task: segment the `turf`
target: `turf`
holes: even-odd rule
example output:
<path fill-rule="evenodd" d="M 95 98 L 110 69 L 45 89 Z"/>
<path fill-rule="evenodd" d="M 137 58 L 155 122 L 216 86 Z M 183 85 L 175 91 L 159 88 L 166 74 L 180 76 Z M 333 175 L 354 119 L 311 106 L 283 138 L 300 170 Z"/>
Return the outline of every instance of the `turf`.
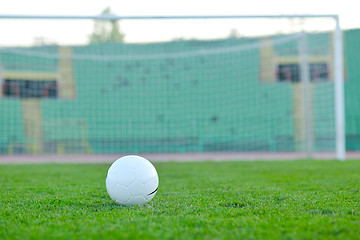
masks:
<path fill-rule="evenodd" d="M 80 164 L 0 165 L 0 239 L 228 239 L 359 239 L 360 233 L 360 160 L 342 162 L 306 160 L 302 161 L 238 162 L 155 163 L 160 179 L 159 192 L 147 206 L 123 207 L 114 204 L 108 196 L 104 181 L 109 165 L 97 164 Z"/>

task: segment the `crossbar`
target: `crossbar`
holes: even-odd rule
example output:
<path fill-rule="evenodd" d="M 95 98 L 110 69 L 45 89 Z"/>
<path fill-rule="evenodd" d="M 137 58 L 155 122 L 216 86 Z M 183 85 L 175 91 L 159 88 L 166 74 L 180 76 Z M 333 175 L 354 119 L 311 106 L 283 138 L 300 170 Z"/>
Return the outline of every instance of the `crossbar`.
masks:
<path fill-rule="evenodd" d="M 73 19 L 82 20 L 138 20 L 175 19 L 233 19 L 256 18 L 333 18 L 337 19 L 338 15 L 334 14 L 314 15 L 310 14 L 294 15 L 202 15 L 193 15 L 185 16 L 187 15 L 169 16 L 150 16 L 152 15 L 144 16 L 121 16 L 113 14 L 88 15 L 35 15 L 16 15 L 0 14 L 0 19 L 64 19 L 75 20 Z"/>

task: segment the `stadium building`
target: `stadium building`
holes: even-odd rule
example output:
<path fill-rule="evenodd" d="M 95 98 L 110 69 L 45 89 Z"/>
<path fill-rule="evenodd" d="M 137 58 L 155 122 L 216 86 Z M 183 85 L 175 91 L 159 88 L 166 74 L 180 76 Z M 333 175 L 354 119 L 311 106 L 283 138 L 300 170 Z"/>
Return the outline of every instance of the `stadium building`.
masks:
<path fill-rule="evenodd" d="M 10 47 L 0 49 L 0 154 L 41 153 L 111 153 L 174 152 L 259 151 L 263 152 L 292 151 L 303 151 L 305 138 L 304 96 L 301 92 L 301 62 L 295 37 L 281 35 L 263 38 L 230 38 L 215 40 L 181 40 L 168 42 L 140 44 L 108 43 L 74 46 Z M 311 139 L 314 151 L 329 151 L 335 149 L 334 88 L 333 53 L 332 49 L 333 37 L 331 33 L 308 34 L 308 69 L 310 84 L 311 111 L 307 113 L 311 120 Z M 346 142 L 346 150 L 360 150 L 360 113 L 359 108 L 360 70 L 357 64 L 360 53 L 359 47 L 360 29 L 344 31 Z"/>

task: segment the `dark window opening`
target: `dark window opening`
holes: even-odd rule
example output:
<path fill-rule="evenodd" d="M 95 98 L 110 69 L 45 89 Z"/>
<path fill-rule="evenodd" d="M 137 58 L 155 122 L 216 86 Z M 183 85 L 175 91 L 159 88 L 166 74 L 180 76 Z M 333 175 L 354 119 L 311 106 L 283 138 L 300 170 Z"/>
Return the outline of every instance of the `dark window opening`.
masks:
<path fill-rule="evenodd" d="M 278 66 L 277 73 L 277 77 L 278 81 L 283 82 L 299 82 L 301 78 L 300 77 L 300 68 L 298 64 L 281 64 Z"/>
<path fill-rule="evenodd" d="M 325 63 L 316 63 L 314 64 L 310 64 L 310 80 L 313 81 L 317 82 L 322 81 L 328 81 L 329 77 L 329 73 L 327 64 Z"/>
<path fill-rule="evenodd" d="M 282 82 L 300 82 L 301 80 L 301 69 L 299 64 L 279 64 L 277 70 L 277 81 Z M 311 82 L 328 81 L 329 79 L 329 71 L 327 63 L 312 63 L 310 64 L 309 65 L 309 74 L 310 80 Z"/>
<path fill-rule="evenodd" d="M 56 81 L 48 80 L 44 81 L 30 80 L 5 79 L 2 86 L 2 91 L 3 95 L 7 97 L 24 98 L 57 98 L 58 94 L 57 84 Z"/>

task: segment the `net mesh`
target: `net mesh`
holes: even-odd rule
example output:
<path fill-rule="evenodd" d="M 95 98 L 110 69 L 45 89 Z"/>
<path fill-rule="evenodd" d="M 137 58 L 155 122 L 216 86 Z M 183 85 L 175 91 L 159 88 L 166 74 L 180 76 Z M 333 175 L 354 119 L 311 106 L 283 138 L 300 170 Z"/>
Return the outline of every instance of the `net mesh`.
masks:
<path fill-rule="evenodd" d="M 207 40 L 193 39 L 179 39 L 171 41 L 144 43 L 48 44 L 38 46 L 6 46 L 0 48 L 1 83 L 2 89 L 0 97 L 0 151 L 5 154 L 24 153 L 120 153 L 164 152 L 265 151 L 305 151 L 310 144 L 312 151 L 334 151 L 335 145 L 333 42 L 332 32 L 327 30 L 321 32 L 295 33 L 293 21 L 289 32 L 249 36 L 232 35 L 227 37 Z M 357 135 L 358 130 L 355 119 L 349 112 L 346 120 L 350 122 L 347 132 Z M 352 30 L 349 35 L 358 37 L 359 32 Z M 307 70 L 307 80 L 302 72 L 305 66 Z M 300 46 L 305 41 L 306 49 Z"/>

